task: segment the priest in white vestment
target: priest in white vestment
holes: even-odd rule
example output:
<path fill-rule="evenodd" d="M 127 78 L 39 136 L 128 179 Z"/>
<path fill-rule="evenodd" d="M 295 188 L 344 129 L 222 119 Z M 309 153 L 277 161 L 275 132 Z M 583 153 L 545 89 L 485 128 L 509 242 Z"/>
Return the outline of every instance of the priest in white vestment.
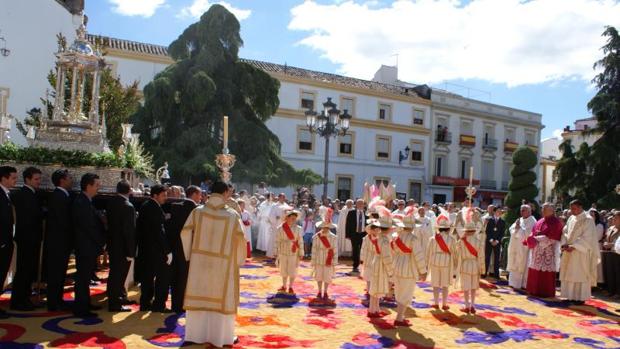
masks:
<path fill-rule="evenodd" d="M 352 252 L 352 248 L 351 241 L 346 238 L 346 231 L 345 229 L 348 212 L 354 209 L 354 201 L 350 199 L 345 202 L 345 207 L 340 211 L 337 223 L 337 230 L 338 254 L 340 256 L 351 256 Z"/>
<path fill-rule="evenodd" d="M 246 242 L 239 214 L 226 204 L 232 193 L 227 184 L 222 182 L 215 182 L 212 188 L 213 193 L 205 205 L 194 209 L 188 218 L 181 233 L 181 237 L 184 254 L 190 263 L 184 306 L 186 310 L 185 342 L 206 343 L 218 347 L 232 347 L 235 340 L 234 333 L 235 319 L 239 302 L 239 269 L 246 257 Z"/>
<path fill-rule="evenodd" d="M 271 233 L 271 225 L 269 222 L 269 216 L 273 203 L 271 200 L 271 194 L 268 194 L 265 200 L 259 205 L 258 210 L 258 236 L 257 240 L 256 249 L 261 251 L 266 252 L 269 241 L 269 236 Z"/>
<path fill-rule="evenodd" d="M 270 233 L 268 237 L 268 242 L 266 252 L 266 256 L 270 258 L 275 258 L 275 240 L 278 229 L 279 226 L 283 223 L 284 217 L 286 211 L 292 209 L 286 202 L 286 195 L 282 193 L 278 195 L 278 201 L 271 207 L 269 215 Z"/>
<path fill-rule="evenodd" d="M 531 207 L 528 205 L 522 205 L 520 211 L 521 217 L 512 224 L 509 229 L 510 235 L 510 239 L 508 247 L 507 264 L 507 271 L 509 271 L 509 286 L 518 289 L 525 289 L 527 285 L 527 279 L 529 259 L 529 249 L 526 243 L 527 238 L 529 237 L 537 221 L 531 214 Z"/>
<path fill-rule="evenodd" d="M 568 220 L 563 232 L 561 262 L 560 267 L 561 297 L 579 304 L 591 297 L 591 287 L 597 286 L 597 265 L 600 259 L 600 253 L 596 236 L 596 230 L 594 219 L 583 210 L 581 203 L 577 200 L 572 200 L 570 207 L 572 216 Z"/>

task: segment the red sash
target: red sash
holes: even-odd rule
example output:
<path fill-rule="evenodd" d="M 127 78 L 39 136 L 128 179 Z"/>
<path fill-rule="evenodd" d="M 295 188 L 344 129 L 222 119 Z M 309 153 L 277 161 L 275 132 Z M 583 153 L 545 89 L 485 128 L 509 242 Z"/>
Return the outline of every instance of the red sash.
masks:
<path fill-rule="evenodd" d="M 374 239 L 374 240 L 370 237 L 369 239 L 372 244 L 374 245 L 376 253 L 379 254 L 381 254 L 381 252 L 380 248 L 378 244 L 378 239 Z"/>
<path fill-rule="evenodd" d="M 474 257 L 478 257 L 478 252 L 473 245 L 472 245 L 468 242 L 466 237 L 463 237 L 462 240 L 464 243 L 466 247 L 469 251 Z"/>
<path fill-rule="evenodd" d="M 441 235 L 442 234 L 435 234 L 435 240 L 438 244 L 439 246 L 442 251 L 448 254 L 450 254 L 450 252 L 449 248 Z"/>
<path fill-rule="evenodd" d="M 398 237 L 393 241 L 398 248 L 404 253 L 406 254 L 410 254 L 412 253 L 412 249 L 407 246 L 407 245 Z"/>
<path fill-rule="evenodd" d="M 292 241 L 292 252 L 295 253 L 300 247 L 298 241 L 296 240 L 294 235 L 287 223 L 283 223 L 282 227 L 288 239 Z"/>
<path fill-rule="evenodd" d="M 327 266 L 331 266 L 333 261 L 334 253 L 333 249 L 326 236 L 320 235 L 319 234 L 319 238 L 326 249 L 328 249 L 328 254 L 326 260 L 326 264 Z"/>
<path fill-rule="evenodd" d="M 245 226 L 250 226 L 251 224 L 252 223 L 248 220 L 246 221 L 242 221 Z"/>

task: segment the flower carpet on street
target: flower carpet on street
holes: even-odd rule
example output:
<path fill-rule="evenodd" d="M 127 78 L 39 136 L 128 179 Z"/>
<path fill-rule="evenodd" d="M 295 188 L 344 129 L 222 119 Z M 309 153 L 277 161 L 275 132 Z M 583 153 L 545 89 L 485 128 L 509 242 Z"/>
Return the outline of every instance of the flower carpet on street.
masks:
<path fill-rule="evenodd" d="M 432 291 L 428 283 L 419 282 L 415 298 L 407 315 L 412 327 L 397 327 L 393 326 L 395 303 L 381 302 L 388 314 L 385 318 L 367 319 L 364 295 L 365 283 L 359 278 L 345 275 L 351 268 L 344 265 L 337 266 L 337 277 L 329 290 L 329 296 L 336 301 L 336 306 L 323 306 L 312 303 L 317 291 L 308 262 L 303 262 L 294 288 L 296 296 L 272 301 L 281 281 L 277 269 L 257 259 L 243 266 L 241 270 L 241 297 L 236 332 L 240 340 L 234 348 L 336 348 L 359 349 L 392 348 L 478 348 L 482 347 L 503 348 L 620 348 L 620 304 L 595 298 L 582 305 L 571 305 L 556 299 L 538 299 L 516 292 L 501 282 L 494 284 L 483 281 L 477 297 L 477 314 L 467 315 L 459 312 L 463 295 L 457 289 L 451 288 L 449 311 L 432 310 Z M 99 317 L 85 320 L 66 312 L 49 313 L 43 308 L 37 312 L 25 313 L 9 311 L 9 317 L 0 318 L 0 348 L 174 348 L 183 346 L 184 326 L 184 315 L 139 312 L 135 305 L 130 313 L 111 313 L 99 311 Z M 105 282 L 92 289 L 94 300 L 105 306 Z M 6 292 L 0 300 L 0 305 L 6 310 L 10 293 Z M 138 289 L 131 289 L 130 298 L 138 298 Z M 72 290 L 67 287 L 66 300 L 71 300 Z M 194 345 L 187 348 L 198 348 L 204 346 Z"/>

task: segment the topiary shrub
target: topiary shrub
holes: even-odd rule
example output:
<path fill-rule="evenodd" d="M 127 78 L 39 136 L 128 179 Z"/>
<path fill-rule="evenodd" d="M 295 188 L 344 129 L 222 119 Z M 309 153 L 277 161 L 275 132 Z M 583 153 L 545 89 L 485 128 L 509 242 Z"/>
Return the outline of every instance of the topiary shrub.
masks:
<path fill-rule="evenodd" d="M 509 184 L 509 191 L 506 197 L 505 204 L 510 209 L 505 216 L 506 226 L 508 227 L 513 224 L 516 219 L 520 217 L 520 207 L 523 200 L 534 203 L 539 191 L 536 185 L 537 175 L 532 170 L 537 164 L 538 160 L 537 155 L 534 151 L 527 147 L 520 147 L 513 153 L 513 166 L 511 172 L 512 179 Z"/>

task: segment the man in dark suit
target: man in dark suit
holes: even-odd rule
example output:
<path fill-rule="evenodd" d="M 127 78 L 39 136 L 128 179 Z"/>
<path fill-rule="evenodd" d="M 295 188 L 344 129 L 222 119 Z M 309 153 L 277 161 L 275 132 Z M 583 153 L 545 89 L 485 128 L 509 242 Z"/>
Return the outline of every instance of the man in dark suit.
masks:
<path fill-rule="evenodd" d="M 364 202 L 361 198 L 356 201 L 356 206 L 354 210 L 349 211 L 346 218 L 345 229 L 345 234 L 346 238 L 351 240 L 352 248 L 353 270 L 349 275 L 354 276 L 359 275 L 360 253 L 363 239 L 366 235 L 365 228 L 367 217 L 364 210 Z"/>
<path fill-rule="evenodd" d="M 180 234 L 186 220 L 193 210 L 197 207 L 201 200 L 202 194 L 200 188 L 196 186 L 189 186 L 186 190 L 186 199 L 181 202 L 176 202 L 171 205 L 171 218 L 166 232 L 172 253 L 173 257 L 171 268 L 172 272 L 171 283 L 171 291 L 172 311 L 179 313 L 183 312 L 183 303 L 188 273 L 189 265 L 184 255 Z"/>
<path fill-rule="evenodd" d="M 161 207 L 167 200 L 166 188 L 159 184 L 151 187 L 149 199 L 143 203 L 139 211 L 137 222 L 138 252 L 138 263 L 140 267 L 140 278 L 141 286 L 140 311 L 171 312 L 164 307 L 168 296 L 168 292 L 170 277 L 170 265 L 172 261 L 172 255 L 164 227 L 165 221 L 165 214 Z"/>
<path fill-rule="evenodd" d="M 56 187 L 49 197 L 48 204 L 48 210 L 46 220 L 46 226 L 44 246 L 44 253 L 46 270 L 47 290 L 47 307 L 49 311 L 65 310 L 69 309 L 63 300 L 64 286 L 70 253 L 73 248 L 73 237 L 71 214 L 71 199 L 69 191 L 73 185 L 73 178 L 66 169 L 61 169 L 55 171 L 52 175 L 52 182 Z"/>
<path fill-rule="evenodd" d="M 11 199 L 15 208 L 15 234 L 14 238 L 17 248 L 16 269 L 11 296 L 10 309 L 24 311 L 31 311 L 36 309 L 31 301 L 32 283 L 37 279 L 42 238 L 43 220 L 43 211 L 37 194 L 41 181 L 41 171 L 34 167 L 28 167 L 23 172 L 24 184 L 20 190 L 12 193 Z"/>
<path fill-rule="evenodd" d="M 90 300 L 90 289 L 89 289 L 91 277 L 96 270 L 97 258 L 102 252 L 106 241 L 104 227 L 103 223 L 95 208 L 92 203 L 92 199 L 96 196 L 100 186 L 100 181 L 98 175 L 91 173 L 87 173 L 82 176 L 80 183 L 81 191 L 72 204 L 72 219 L 75 236 L 76 273 L 75 288 L 75 300 L 73 312 L 77 317 L 96 317 L 97 315 L 90 310 L 99 310 L 101 307 L 91 305 Z"/>
<path fill-rule="evenodd" d="M 0 166 L 0 240 L 0 292 L 3 291 L 3 286 L 6 279 L 12 258 L 14 248 L 13 243 L 14 213 L 14 208 L 10 196 L 10 189 L 16 186 L 17 178 L 17 171 L 14 167 L 6 166 Z M 0 309 L 0 314 L 5 314 L 4 310 Z"/>
<path fill-rule="evenodd" d="M 132 261 L 135 256 L 136 248 L 135 238 L 136 216 L 135 209 L 129 200 L 129 195 L 131 191 L 130 183 L 126 180 L 121 180 L 117 185 L 116 189 L 117 195 L 109 200 L 107 205 L 108 239 L 109 237 L 107 248 L 109 254 L 110 268 L 107 286 L 108 306 L 108 310 L 112 312 L 121 312 L 129 311 L 131 310 L 122 306 L 123 301 L 126 297 L 126 292 L 124 284 Z"/>
<path fill-rule="evenodd" d="M 505 222 L 501 217 L 502 212 L 500 208 L 494 206 L 493 211 L 493 217 L 489 217 L 486 227 L 485 259 L 485 276 L 488 271 L 492 252 L 493 256 L 493 273 L 494 277 L 499 278 L 499 266 L 501 247 L 501 241 L 504 235 L 504 232 L 506 228 Z"/>

